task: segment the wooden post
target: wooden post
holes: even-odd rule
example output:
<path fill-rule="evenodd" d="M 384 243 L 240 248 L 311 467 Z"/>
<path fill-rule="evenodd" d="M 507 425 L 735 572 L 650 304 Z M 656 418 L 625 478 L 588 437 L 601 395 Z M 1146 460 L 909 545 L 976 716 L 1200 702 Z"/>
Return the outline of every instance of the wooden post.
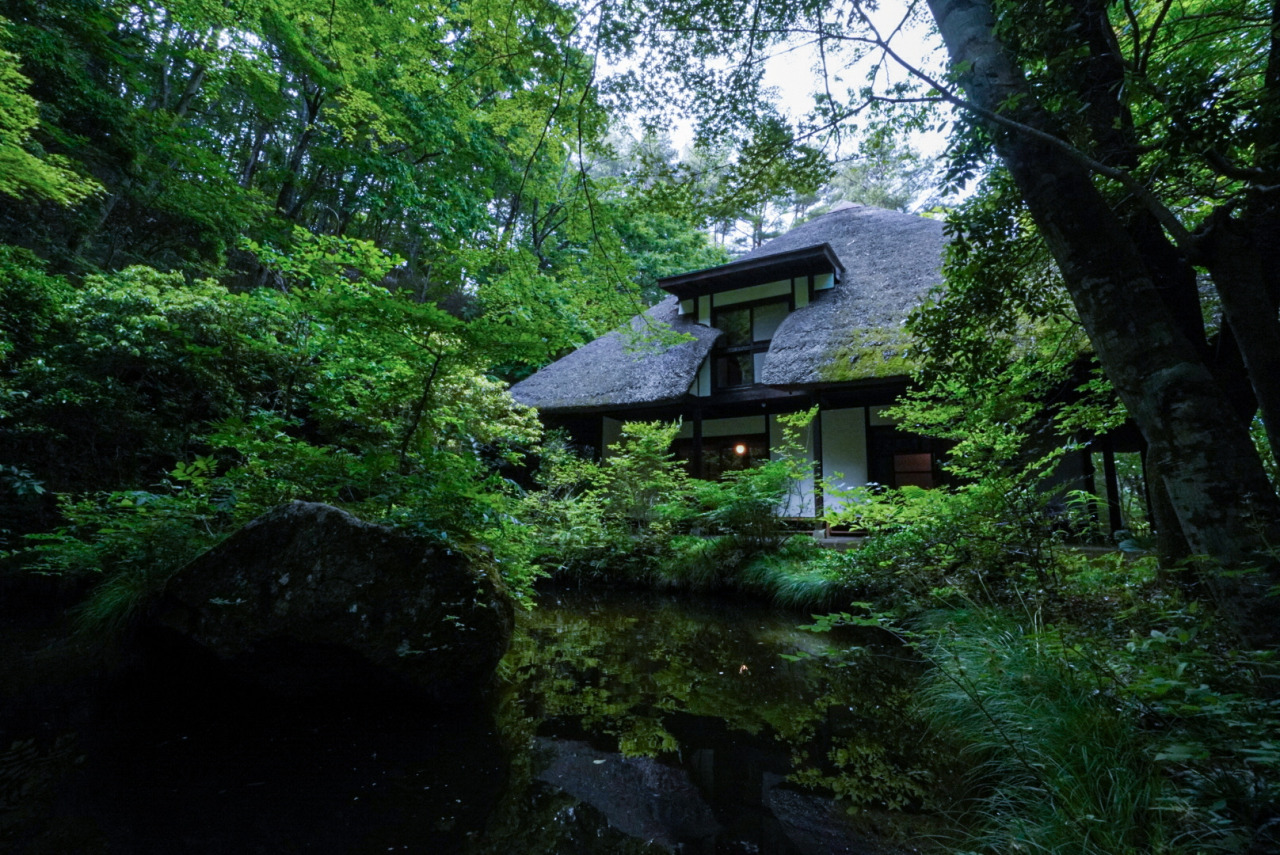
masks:
<path fill-rule="evenodd" d="M 693 461 L 692 473 L 694 477 L 700 479 L 704 477 L 703 452 L 702 414 L 700 405 L 695 405 L 693 416 Z"/>
<path fill-rule="evenodd" d="M 1107 503 L 1109 511 L 1109 529 L 1112 536 L 1119 530 L 1125 528 L 1125 522 L 1122 516 L 1118 478 L 1115 462 L 1115 453 L 1111 437 L 1104 437 L 1102 443 L 1104 477 Z"/>

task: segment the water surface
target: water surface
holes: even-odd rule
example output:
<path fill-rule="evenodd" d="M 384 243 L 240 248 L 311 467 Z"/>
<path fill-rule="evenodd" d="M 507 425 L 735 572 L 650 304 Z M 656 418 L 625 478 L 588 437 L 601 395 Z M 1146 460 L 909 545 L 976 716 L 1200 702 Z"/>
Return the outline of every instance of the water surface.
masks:
<path fill-rule="evenodd" d="M 209 684 L 149 686 L 121 705 L 116 722 L 79 742 L 80 761 L 57 791 L 50 822 L 28 841 L 31 852 L 178 853 L 556 853 L 562 855 L 671 851 L 779 855 L 891 852 L 890 840 L 917 841 L 928 814 L 932 756 L 909 717 L 909 685 L 916 668 L 899 648 L 854 635 L 815 634 L 798 629 L 803 617 L 756 606 L 635 593 L 596 594 L 564 591 L 544 593 L 537 609 L 523 615 L 489 707 L 429 710 L 380 699 L 285 708 Z M 833 645 L 845 652 L 837 662 L 813 657 Z"/>

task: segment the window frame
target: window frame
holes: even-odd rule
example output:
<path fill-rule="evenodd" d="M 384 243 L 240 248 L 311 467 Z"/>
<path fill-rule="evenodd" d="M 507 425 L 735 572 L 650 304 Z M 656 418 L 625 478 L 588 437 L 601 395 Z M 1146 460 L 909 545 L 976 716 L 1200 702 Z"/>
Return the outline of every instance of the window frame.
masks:
<path fill-rule="evenodd" d="M 767 352 L 772 342 L 772 338 L 759 341 L 754 340 L 756 309 L 768 305 L 782 305 L 786 309 L 783 320 L 795 311 L 794 289 L 787 295 L 770 297 L 721 306 L 712 305 L 710 319 L 712 328 L 724 330 L 718 323 L 721 314 L 746 309 L 748 313 L 748 326 L 752 341 L 742 345 L 721 345 L 724 336 L 718 339 L 711 353 L 710 377 L 712 393 L 744 389 L 761 385 L 755 373 L 755 354 Z M 727 357 L 739 358 L 748 354 L 752 361 L 752 382 L 725 385 L 720 382 L 719 364 Z"/>

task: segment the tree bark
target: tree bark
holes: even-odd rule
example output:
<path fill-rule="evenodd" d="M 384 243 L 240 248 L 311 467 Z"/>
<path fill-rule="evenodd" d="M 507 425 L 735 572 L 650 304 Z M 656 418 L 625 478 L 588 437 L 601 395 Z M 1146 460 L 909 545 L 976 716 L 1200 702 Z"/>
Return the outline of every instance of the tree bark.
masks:
<path fill-rule="evenodd" d="M 1280 581 L 1274 559 L 1266 557 L 1269 544 L 1280 543 L 1280 506 L 1246 430 L 1233 416 L 1229 403 L 1203 360 L 1203 352 L 1188 338 L 1164 299 L 1133 234 L 1111 208 L 1080 161 L 1041 139 L 988 122 L 997 152 L 1015 181 L 1057 264 L 1102 366 L 1148 443 L 1186 539 L 1194 552 L 1211 556 L 1231 568 L 1267 560 L 1270 580 L 1257 574 L 1219 574 L 1208 580 L 1223 608 L 1241 630 L 1260 638 L 1280 638 L 1280 618 L 1263 601 L 1267 585 Z M 988 0 L 928 0 L 968 99 L 987 113 L 1003 113 L 1034 130 L 1054 131 L 1020 70 L 995 36 L 993 15 Z"/>
<path fill-rule="evenodd" d="M 1156 540 L 1161 569 L 1166 572 L 1173 571 L 1184 564 L 1193 554 L 1183 534 L 1175 512 L 1165 487 L 1159 461 L 1167 455 L 1152 452 L 1149 447 L 1143 450 L 1144 475 L 1147 481 L 1147 502 L 1152 533 Z"/>
<path fill-rule="evenodd" d="M 1271 451 L 1280 460 L 1280 310 L 1269 286 L 1273 260 L 1266 257 L 1272 241 L 1280 239 L 1280 231 L 1247 215 L 1238 221 L 1225 211 L 1213 218 L 1206 237 L 1206 257 L 1221 300 L 1225 322 L 1229 324 L 1237 344 L 1262 417 Z"/>

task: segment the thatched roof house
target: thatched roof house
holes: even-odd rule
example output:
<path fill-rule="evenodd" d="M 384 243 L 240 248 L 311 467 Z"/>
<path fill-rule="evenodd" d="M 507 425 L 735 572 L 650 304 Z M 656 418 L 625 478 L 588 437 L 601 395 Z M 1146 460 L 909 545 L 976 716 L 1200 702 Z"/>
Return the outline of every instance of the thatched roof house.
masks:
<path fill-rule="evenodd" d="M 942 282 L 943 224 L 937 220 L 847 203 L 804 223 L 727 265 L 666 278 L 659 283 L 671 296 L 622 328 L 584 346 L 511 388 L 516 400 L 537 407 L 547 422 L 568 429 L 577 441 L 603 454 L 618 439 L 623 421 L 680 419 L 683 425 L 674 449 L 696 476 L 712 478 L 776 454 L 784 435 L 777 416 L 817 406 L 818 412 L 804 439 L 814 473 L 785 511 L 796 516 L 811 516 L 841 500 L 814 485 L 849 487 L 867 484 L 934 486 L 941 478 L 939 445 L 931 439 L 898 431 L 885 411 L 907 388 L 911 368 L 903 324 L 911 310 Z M 1072 485 L 1093 489 L 1092 456 L 1085 450 L 1063 464 L 1052 487 L 1058 491 Z M 1113 448 L 1109 437 L 1101 444 L 1108 502 L 1116 507 L 1117 493 Z M 1112 528 L 1119 524 L 1118 513 L 1111 513 Z"/>
<path fill-rule="evenodd" d="M 659 283 L 673 295 L 633 320 L 629 327 L 610 333 L 552 364 L 512 388 L 513 397 L 548 414 L 576 414 L 627 406 L 671 404 L 696 394 L 696 374 L 722 333 L 694 311 L 680 312 L 680 303 L 706 294 L 717 297 L 793 276 L 830 276 L 830 284 L 819 283 L 807 305 L 795 305 L 772 334 L 757 383 L 776 389 L 812 389 L 832 383 L 905 377 L 910 367 L 905 360 L 902 324 L 910 310 L 941 282 L 940 265 L 944 239 L 940 221 L 871 207 L 847 205 L 804 223 L 725 266 L 669 278 Z M 687 339 L 672 346 L 646 340 L 667 328 Z"/>
<path fill-rule="evenodd" d="M 617 439 L 622 421 L 681 419 L 684 425 L 675 450 L 697 475 L 708 478 L 774 454 L 782 436 L 777 415 L 816 406 L 821 410 L 806 438 L 816 477 L 836 478 L 846 484 L 880 483 L 932 485 L 937 478 L 935 450 L 928 439 L 899 433 L 881 412 L 905 390 L 910 367 L 905 357 L 904 321 L 911 310 L 939 283 L 944 239 L 941 221 L 847 203 L 805 223 L 728 264 L 668 278 L 659 283 L 671 296 L 624 327 L 588 344 L 512 387 L 516 400 L 537 407 L 548 422 L 568 428 L 578 441 L 603 453 Z M 809 515 L 821 509 L 823 499 L 810 482 L 789 512 Z"/>

